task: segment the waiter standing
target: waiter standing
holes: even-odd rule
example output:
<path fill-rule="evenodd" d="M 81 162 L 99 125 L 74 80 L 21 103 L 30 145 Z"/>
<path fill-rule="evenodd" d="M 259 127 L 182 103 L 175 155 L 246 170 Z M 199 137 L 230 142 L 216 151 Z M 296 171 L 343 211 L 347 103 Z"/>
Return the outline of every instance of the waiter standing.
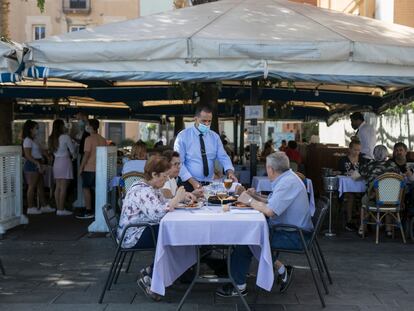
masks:
<path fill-rule="evenodd" d="M 354 130 L 357 130 L 356 134 L 361 144 L 361 154 L 364 158 L 369 159 L 373 159 L 373 151 L 376 144 L 376 132 L 374 128 L 370 125 L 365 122 L 364 117 L 361 112 L 354 112 L 350 117 L 351 121 L 351 125 Z"/>
<path fill-rule="evenodd" d="M 210 130 L 212 118 L 212 111 L 208 106 L 197 107 L 194 121 L 194 125 L 180 132 L 175 141 L 174 148 L 180 155 L 182 165 L 179 176 L 182 184 L 188 192 L 192 191 L 210 183 L 213 179 L 214 171 L 214 163 L 217 159 L 223 168 L 228 178 L 231 178 L 234 182 L 238 182 L 234 172 L 234 168 L 230 159 L 225 151 L 219 135 L 215 132 Z"/>

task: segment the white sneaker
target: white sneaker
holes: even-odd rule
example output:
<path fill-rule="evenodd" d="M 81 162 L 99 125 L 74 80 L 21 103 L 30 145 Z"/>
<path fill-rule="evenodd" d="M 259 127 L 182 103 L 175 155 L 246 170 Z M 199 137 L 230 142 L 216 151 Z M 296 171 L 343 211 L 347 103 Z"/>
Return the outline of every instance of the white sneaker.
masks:
<path fill-rule="evenodd" d="M 30 215 L 35 215 L 42 214 L 42 211 L 39 209 L 35 207 L 32 207 L 27 209 L 27 214 Z"/>
<path fill-rule="evenodd" d="M 69 216 L 73 214 L 71 211 L 67 210 L 63 209 L 65 210 L 57 210 L 56 213 L 57 216 Z"/>
<path fill-rule="evenodd" d="M 56 211 L 56 209 L 51 207 L 48 205 L 41 207 L 41 209 L 40 209 L 42 213 L 52 213 Z"/>

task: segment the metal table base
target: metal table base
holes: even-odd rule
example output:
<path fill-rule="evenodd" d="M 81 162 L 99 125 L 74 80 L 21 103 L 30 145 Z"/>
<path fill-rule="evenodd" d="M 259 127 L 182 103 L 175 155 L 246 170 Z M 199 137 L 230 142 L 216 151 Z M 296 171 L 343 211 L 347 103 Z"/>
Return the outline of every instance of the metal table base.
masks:
<path fill-rule="evenodd" d="M 336 236 L 336 233 L 332 232 L 332 196 L 334 192 L 335 191 L 326 191 L 329 192 L 329 225 L 328 230 L 329 231 L 325 232 L 325 236 L 329 237 L 333 237 Z"/>
<path fill-rule="evenodd" d="M 203 278 L 200 274 L 200 262 L 201 258 L 200 253 L 200 246 L 197 246 L 197 256 L 196 273 L 194 278 L 184 295 L 179 304 L 176 311 L 180 311 L 185 301 L 192 289 L 195 283 L 232 283 L 244 305 L 246 310 L 250 311 L 250 307 L 238 288 L 237 285 L 231 275 L 230 262 L 231 264 L 231 254 L 232 246 L 227 246 L 227 260 L 228 278 Z"/>

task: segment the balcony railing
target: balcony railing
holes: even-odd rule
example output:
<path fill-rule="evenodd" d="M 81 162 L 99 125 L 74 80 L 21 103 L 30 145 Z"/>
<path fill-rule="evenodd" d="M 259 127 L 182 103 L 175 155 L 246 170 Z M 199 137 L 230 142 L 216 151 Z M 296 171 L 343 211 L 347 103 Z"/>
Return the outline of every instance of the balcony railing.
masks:
<path fill-rule="evenodd" d="M 62 1 L 63 5 L 63 12 L 67 14 L 89 14 L 91 10 L 91 0 L 64 0 Z"/>

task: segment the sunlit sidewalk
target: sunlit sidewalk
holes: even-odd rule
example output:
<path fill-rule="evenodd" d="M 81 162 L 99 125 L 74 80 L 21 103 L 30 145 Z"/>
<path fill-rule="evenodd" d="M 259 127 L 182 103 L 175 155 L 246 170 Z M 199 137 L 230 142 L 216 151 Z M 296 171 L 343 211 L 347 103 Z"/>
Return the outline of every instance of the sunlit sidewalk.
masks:
<path fill-rule="evenodd" d="M 188 285 L 176 284 L 167 289 L 166 295 L 162 301 L 157 303 L 148 300 L 136 285 L 136 279 L 139 268 L 151 262 L 152 253 L 136 256 L 130 273 L 121 273 L 118 283 L 106 294 L 103 305 L 97 303 L 114 254 L 114 245 L 110 238 L 89 238 L 86 233 L 87 224 L 71 218 L 61 221 L 52 216 L 36 216 L 41 218 L 32 221 L 28 228 L 18 228 L 8 233 L 0 243 L 0 257 L 4 264 L 7 275 L 0 277 L 0 310 L 153 310 L 175 310 Z M 363 240 L 352 234 L 344 234 L 331 240 L 320 239 L 335 283 L 329 287 L 331 293 L 325 296 L 328 310 L 411 310 L 414 302 L 414 245 L 410 243 L 405 245 L 399 240 L 383 240 L 375 246 L 372 235 Z M 249 294 L 247 298 L 253 310 L 321 310 L 320 303 L 304 258 L 297 256 L 283 256 L 283 260 L 297 267 L 292 285 L 287 293 L 279 294 L 276 284 L 271 293 L 256 290 L 253 277 L 249 278 Z M 237 299 L 226 299 L 214 296 L 216 285 L 206 285 L 198 284 L 192 291 L 183 310 L 244 310 Z"/>

